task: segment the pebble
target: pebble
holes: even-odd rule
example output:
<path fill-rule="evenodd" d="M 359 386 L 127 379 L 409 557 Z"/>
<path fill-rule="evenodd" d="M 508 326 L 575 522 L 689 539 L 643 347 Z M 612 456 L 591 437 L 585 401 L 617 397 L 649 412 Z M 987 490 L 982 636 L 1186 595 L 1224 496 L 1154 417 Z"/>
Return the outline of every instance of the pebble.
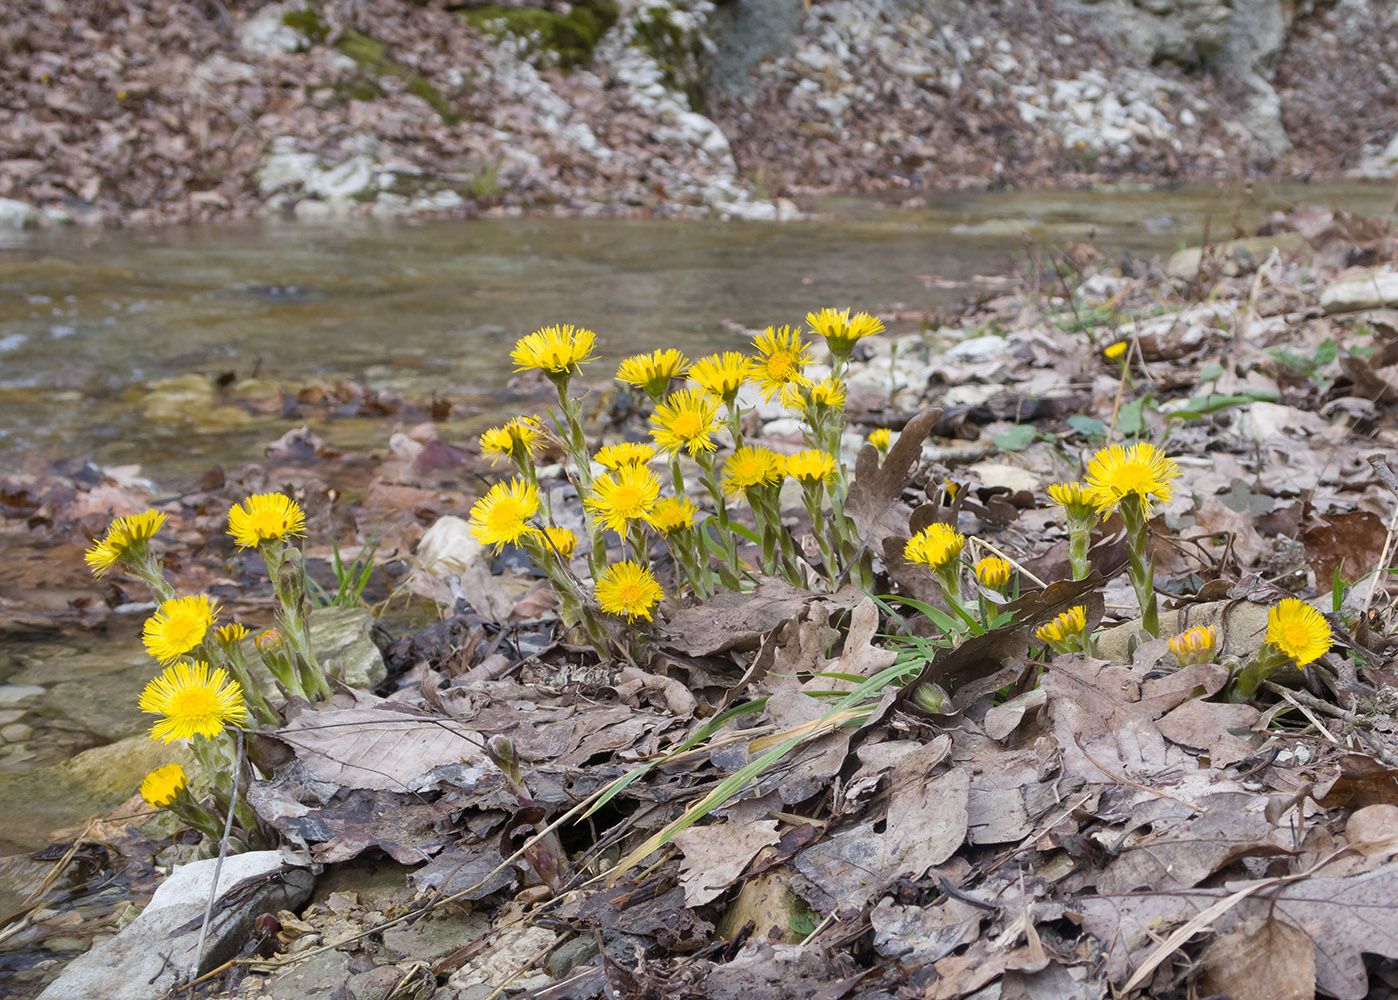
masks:
<path fill-rule="evenodd" d="M 0 706 L 17 704 L 28 699 L 42 696 L 45 692 L 44 688 L 36 685 L 16 684 L 2 684 L 0 688 Z"/>
<path fill-rule="evenodd" d="M 33 731 L 32 727 L 23 723 L 13 723 L 0 728 L 0 739 L 10 743 L 20 742 L 30 737 Z"/>

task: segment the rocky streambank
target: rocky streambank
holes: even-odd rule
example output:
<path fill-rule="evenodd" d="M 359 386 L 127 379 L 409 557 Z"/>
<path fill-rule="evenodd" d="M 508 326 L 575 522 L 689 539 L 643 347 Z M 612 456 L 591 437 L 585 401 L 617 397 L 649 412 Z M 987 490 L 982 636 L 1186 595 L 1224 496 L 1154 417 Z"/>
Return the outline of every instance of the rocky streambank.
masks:
<path fill-rule="evenodd" d="M 1290 0 L 1056 0 L 1052 3 L 877 0 L 587 0 L 509 5 L 322 2 L 103 0 L 79 5 L 19 0 L 0 27 L 0 224 L 12 229 L 75 222 L 130 224 L 277 215 L 298 219 L 526 211 L 716 214 L 764 219 L 796 215 L 805 195 L 833 191 L 917 191 L 983 186 L 1185 181 L 1255 175 L 1387 178 L 1398 174 L 1398 9 L 1385 0 L 1295 3 Z"/>

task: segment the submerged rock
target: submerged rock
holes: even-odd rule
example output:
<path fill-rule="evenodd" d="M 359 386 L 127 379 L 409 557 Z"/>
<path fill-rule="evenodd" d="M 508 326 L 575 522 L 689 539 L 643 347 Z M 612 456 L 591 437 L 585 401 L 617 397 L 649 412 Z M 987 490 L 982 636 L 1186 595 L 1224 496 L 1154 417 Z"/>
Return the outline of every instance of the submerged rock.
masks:
<path fill-rule="evenodd" d="M 157 890 L 143 913 L 119 934 L 74 960 L 41 995 L 42 1000 L 88 1000 L 97 996 L 109 1000 L 148 1000 L 229 959 L 251 935 L 258 916 L 297 907 L 309 897 L 315 880 L 308 870 L 285 863 L 279 851 L 262 851 L 226 857 L 218 877 L 217 898 L 201 962 L 196 954 L 202 919 L 213 882 L 216 858 L 179 866 Z"/>

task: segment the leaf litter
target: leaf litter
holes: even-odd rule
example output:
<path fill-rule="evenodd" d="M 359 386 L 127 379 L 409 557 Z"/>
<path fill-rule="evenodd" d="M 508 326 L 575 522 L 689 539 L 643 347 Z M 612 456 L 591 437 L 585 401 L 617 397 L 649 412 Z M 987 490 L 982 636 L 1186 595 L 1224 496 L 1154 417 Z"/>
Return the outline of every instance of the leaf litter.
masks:
<path fill-rule="evenodd" d="M 408 894 L 393 911 L 319 903 L 284 917 L 277 958 L 245 961 L 246 978 L 210 986 L 231 996 L 268 993 L 325 943 L 364 965 L 410 967 L 385 930 L 399 921 L 484 918 L 428 959 L 436 995 L 486 988 L 534 997 L 1192 997 L 1360 997 L 1398 988 L 1398 750 L 1391 600 L 1383 569 L 1397 500 L 1367 459 L 1391 447 L 1398 326 L 1344 266 L 1358 251 L 1393 252 L 1388 232 L 1306 208 L 1272 223 L 1304 233 L 1312 246 L 1241 266 L 1204 255 L 1186 276 L 1168 279 L 1136 262 L 1091 262 L 1048 287 L 1032 279 L 897 337 L 910 391 L 892 397 L 888 345 L 851 383 L 851 410 L 903 431 L 882 465 L 869 446 L 859 456 L 848 508 L 887 588 L 877 602 L 850 588 L 823 596 L 774 580 L 687 607 L 666 608 L 635 663 L 605 662 L 563 643 L 527 565 L 480 552 L 455 518 L 469 503 L 401 447 L 378 471 L 290 434 L 258 465 L 162 501 L 178 532 L 213 539 L 219 495 L 290 484 L 347 552 L 380 538 L 369 602 L 406 588 L 436 601 L 441 613 L 384 641 L 390 674 L 375 692 L 345 692 L 253 737 L 263 772 L 249 797 L 265 821 L 330 875 L 367 862 L 390 865 Z M 1115 522 L 1099 527 L 1087 580 L 1067 581 L 1066 537 L 1041 488 L 1073 477 L 1116 426 L 1167 438 L 1184 471 L 1180 493 L 1152 521 L 1163 634 L 1211 624 L 1226 657 L 1256 650 L 1270 602 L 1290 594 L 1318 600 L 1341 640 L 1331 652 L 1250 704 L 1225 701 L 1228 668 L 1214 663 L 1175 668 L 1162 639 L 1137 645 L 1135 594 L 1120 581 L 1124 550 Z M 148 506 L 153 490 L 130 473 L 46 469 L 0 476 L 9 628 L 116 621 L 134 594 L 82 574 L 81 549 L 109 514 Z M 940 646 L 898 632 L 935 593 L 900 556 L 904 540 L 935 520 L 955 524 L 1033 572 L 1001 607 L 1015 624 Z M 1033 631 L 1079 603 L 1099 636 L 1094 655 L 1045 655 Z M 228 581 L 228 600 L 261 569 L 208 550 L 170 559 L 173 580 Z M 1004 341 L 991 358 L 940 363 L 938 351 L 991 329 Z M 1130 343 L 1129 380 L 1099 350 L 1119 339 Z M 453 464 L 484 473 L 479 455 L 443 444 Z M 935 713 L 911 695 L 933 683 L 947 696 Z M 344 508 L 330 494 L 352 471 L 360 487 Z M 254 621 L 268 609 L 244 598 L 235 611 Z"/>

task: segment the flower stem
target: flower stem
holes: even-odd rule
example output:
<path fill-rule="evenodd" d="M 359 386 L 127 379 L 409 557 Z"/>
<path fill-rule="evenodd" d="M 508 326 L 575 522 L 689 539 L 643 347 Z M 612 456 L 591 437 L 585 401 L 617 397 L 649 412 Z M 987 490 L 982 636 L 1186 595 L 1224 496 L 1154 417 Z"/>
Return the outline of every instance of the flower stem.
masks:
<path fill-rule="evenodd" d="M 1141 608 L 1142 629 L 1153 639 L 1159 635 L 1158 607 L 1153 585 L 1153 565 L 1148 552 L 1148 525 L 1138 496 L 1128 495 L 1122 499 L 1118 508 L 1126 528 L 1128 549 L 1128 575 Z"/>

